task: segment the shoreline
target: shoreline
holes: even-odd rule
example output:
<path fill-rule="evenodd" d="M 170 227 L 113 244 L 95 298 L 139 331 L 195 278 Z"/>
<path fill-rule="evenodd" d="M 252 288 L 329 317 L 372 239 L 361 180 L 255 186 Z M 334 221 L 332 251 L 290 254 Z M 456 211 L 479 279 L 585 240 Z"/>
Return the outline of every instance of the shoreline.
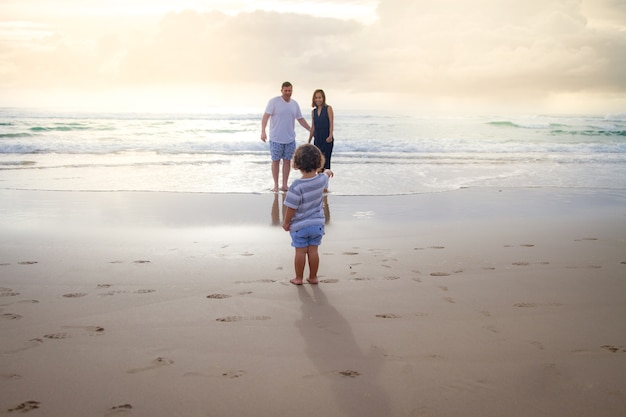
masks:
<path fill-rule="evenodd" d="M 626 408 L 626 336 L 621 319 L 626 312 L 626 191 L 554 189 L 467 189 L 452 192 L 401 196 L 327 196 L 327 230 L 320 249 L 320 285 L 291 286 L 293 255 L 288 234 L 280 228 L 280 194 L 227 194 L 31 191 L 0 190 L 0 333 L 0 416 L 31 409 L 42 415 L 93 416 L 249 415 L 348 416 L 540 416 L 571 415 L 613 417 Z"/>

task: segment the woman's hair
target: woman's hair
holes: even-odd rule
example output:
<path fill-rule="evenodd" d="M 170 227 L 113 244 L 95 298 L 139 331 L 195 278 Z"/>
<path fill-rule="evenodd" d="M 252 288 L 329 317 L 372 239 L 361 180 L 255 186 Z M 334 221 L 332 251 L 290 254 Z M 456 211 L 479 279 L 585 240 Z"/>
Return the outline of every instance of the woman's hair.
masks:
<path fill-rule="evenodd" d="M 312 99 L 312 106 L 313 108 L 316 107 L 315 100 L 315 95 L 318 93 L 320 93 L 322 97 L 322 107 L 326 106 L 326 99 L 325 92 L 321 89 L 316 89 L 313 94 Z"/>
<path fill-rule="evenodd" d="M 311 144 L 303 144 L 297 148 L 293 156 L 293 167 L 303 172 L 308 172 L 317 171 L 324 166 L 324 156 L 316 146 Z"/>

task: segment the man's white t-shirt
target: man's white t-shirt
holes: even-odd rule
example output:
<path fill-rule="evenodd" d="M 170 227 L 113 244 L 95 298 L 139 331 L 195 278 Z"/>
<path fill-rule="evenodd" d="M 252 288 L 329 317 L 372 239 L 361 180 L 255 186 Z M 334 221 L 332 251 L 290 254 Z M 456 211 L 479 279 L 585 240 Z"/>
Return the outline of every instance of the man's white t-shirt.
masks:
<path fill-rule="evenodd" d="M 303 118 L 299 105 L 295 100 L 291 99 L 287 102 L 280 96 L 269 100 L 264 113 L 271 114 L 270 123 L 269 140 L 278 143 L 287 144 L 295 141 L 296 136 L 295 127 L 295 120 Z"/>

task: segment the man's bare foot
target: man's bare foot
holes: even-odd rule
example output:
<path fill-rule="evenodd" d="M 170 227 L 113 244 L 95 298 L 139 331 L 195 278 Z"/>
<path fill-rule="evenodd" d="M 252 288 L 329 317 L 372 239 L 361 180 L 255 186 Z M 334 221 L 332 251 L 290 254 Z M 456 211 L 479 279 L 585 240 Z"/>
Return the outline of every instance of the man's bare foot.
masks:
<path fill-rule="evenodd" d="M 313 285 L 318 284 L 318 280 L 315 276 L 315 278 L 307 278 L 307 282 L 308 282 Z"/>
<path fill-rule="evenodd" d="M 271 192 L 275 192 L 274 193 L 278 192 L 278 188 L 277 186 L 273 186 L 275 187 L 271 188 Z"/>
<path fill-rule="evenodd" d="M 288 191 L 288 187 L 282 186 L 284 187 L 281 187 L 280 191 L 286 192 Z"/>
<path fill-rule="evenodd" d="M 296 278 L 294 278 L 290 280 L 291 283 L 295 285 L 303 285 L 303 282 L 301 278 L 300 279 Z"/>

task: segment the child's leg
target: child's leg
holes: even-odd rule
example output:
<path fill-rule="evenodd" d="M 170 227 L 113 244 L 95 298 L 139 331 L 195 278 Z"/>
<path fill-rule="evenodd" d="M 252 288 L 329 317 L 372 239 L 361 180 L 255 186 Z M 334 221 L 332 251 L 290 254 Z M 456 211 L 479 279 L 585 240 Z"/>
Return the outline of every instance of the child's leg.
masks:
<path fill-rule="evenodd" d="M 308 246 L 308 254 L 309 270 L 310 272 L 307 281 L 312 284 L 318 284 L 317 274 L 320 260 L 318 250 L 318 246 Z"/>
<path fill-rule="evenodd" d="M 295 251 L 294 267 L 296 276 L 290 282 L 297 285 L 302 285 L 303 281 L 303 275 L 306 262 L 307 252 L 307 247 L 302 248 L 296 248 Z"/>

